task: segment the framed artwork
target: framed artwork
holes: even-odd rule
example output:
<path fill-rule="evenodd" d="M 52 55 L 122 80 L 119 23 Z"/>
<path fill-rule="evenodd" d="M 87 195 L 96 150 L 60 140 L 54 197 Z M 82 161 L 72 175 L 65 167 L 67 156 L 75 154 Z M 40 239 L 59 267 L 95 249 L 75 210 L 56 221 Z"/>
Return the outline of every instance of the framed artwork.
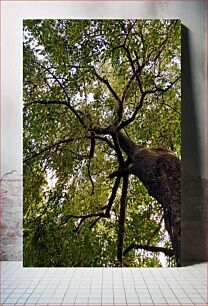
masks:
<path fill-rule="evenodd" d="M 23 177 L 24 250 L 23 257 L 25 266 L 104 267 L 126 267 L 180 266 L 181 250 L 181 66 L 181 21 L 176 19 L 25 19 L 23 23 L 23 143 L 24 168 Z"/>

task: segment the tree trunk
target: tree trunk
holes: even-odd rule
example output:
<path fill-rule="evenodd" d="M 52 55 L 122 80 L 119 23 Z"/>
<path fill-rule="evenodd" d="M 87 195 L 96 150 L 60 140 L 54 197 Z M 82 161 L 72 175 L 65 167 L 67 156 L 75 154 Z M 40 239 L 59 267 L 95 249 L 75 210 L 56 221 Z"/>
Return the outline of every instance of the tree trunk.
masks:
<path fill-rule="evenodd" d="M 134 163 L 129 168 L 129 173 L 138 177 L 147 189 L 150 196 L 154 197 L 161 205 L 164 212 L 164 216 L 165 226 L 170 238 L 178 266 L 180 266 L 181 240 L 181 217 L 180 219 L 181 211 L 181 172 L 180 161 L 172 151 L 163 148 L 155 149 L 150 149 L 135 145 L 127 136 L 125 133 L 119 130 L 118 135 L 119 142 L 122 149 Z"/>

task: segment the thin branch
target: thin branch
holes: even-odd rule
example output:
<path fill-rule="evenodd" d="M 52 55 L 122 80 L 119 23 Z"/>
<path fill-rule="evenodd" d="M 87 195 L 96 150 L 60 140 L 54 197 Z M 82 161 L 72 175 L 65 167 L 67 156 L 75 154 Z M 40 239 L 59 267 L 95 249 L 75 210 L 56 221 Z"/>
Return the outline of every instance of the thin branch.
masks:
<path fill-rule="evenodd" d="M 100 76 L 94 68 L 93 73 L 102 83 L 103 83 L 107 86 L 109 90 L 112 94 L 116 100 L 116 101 L 120 102 L 120 100 L 118 96 L 110 84 L 108 80 Z"/>
<path fill-rule="evenodd" d="M 94 135 L 95 139 L 103 141 L 107 143 L 111 149 L 115 150 L 115 148 L 113 144 L 112 143 L 108 138 L 96 135 L 95 137 Z M 89 138 L 93 137 L 91 136 L 87 137 Z"/>
<path fill-rule="evenodd" d="M 164 89 L 159 87 L 155 86 L 155 89 L 151 90 L 148 90 L 143 93 L 147 94 L 152 94 L 157 92 L 161 92 L 164 93 L 170 89 L 180 78 L 181 80 L 181 76 L 179 76 L 165 88 Z"/>
<path fill-rule="evenodd" d="M 169 85 L 165 88 L 164 89 L 157 87 L 153 90 L 148 90 L 142 93 L 142 95 L 140 99 L 140 101 L 136 107 L 134 111 L 134 112 L 131 117 L 123 122 L 118 126 L 118 130 L 120 130 L 134 121 L 139 110 L 142 108 L 145 96 L 148 94 L 153 94 L 157 92 L 161 92 L 164 93 L 170 89 L 181 77 L 182 76 L 179 76 Z"/>
<path fill-rule="evenodd" d="M 170 105 L 166 103 L 165 103 L 164 99 L 164 95 L 163 94 L 165 93 L 162 92 L 162 99 L 163 103 L 162 104 L 168 107 L 178 114 L 181 115 L 181 114 L 178 110 L 174 108 Z"/>
<path fill-rule="evenodd" d="M 48 105 L 52 104 L 59 105 L 63 105 L 67 107 L 69 107 L 68 103 L 66 101 L 52 100 L 36 100 L 29 102 L 24 105 L 24 109 L 25 109 L 30 106 L 36 104 Z"/>
<path fill-rule="evenodd" d="M 163 219 L 164 219 L 164 214 L 163 214 L 159 222 L 158 226 L 153 232 L 149 238 L 147 242 L 148 247 L 150 243 L 154 236 L 160 231 Z"/>
<path fill-rule="evenodd" d="M 136 70 L 135 71 L 129 80 L 124 90 L 122 97 L 122 102 L 123 104 L 125 100 L 126 102 L 127 96 L 127 94 L 130 87 L 132 83 L 135 78 L 138 78 L 138 73 L 141 73 L 141 69 L 143 68 L 140 67 Z"/>
<path fill-rule="evenodd" d="M 110 218 L 110 211 L 112 207 L 114 200 L 116 196 L 117 191 L 120 183 L 121 177 L 117 177 L 112 190 L 111 196 L 108 203 L 106 210 L 104 213 L 94 213 L 86 215 L 73 215 L 73 214 L 66 216 L 64 216 L 63 221 L 58 225 L 60 226 L 65 225 L 69 220 L 73 218 L 77 219 L 81 219 L 78 225 L 75 229 L 74 232 L 77 232 L 83 222 L 88 218 L 97 217 L 97 219 L 91 224 L 90 229 L 102 218 Z"/>
<path fill-rule="evenodd" d="M 90 229 L 92 229 L 95 225 L 102 217 L 103 216 L 100 216 L 90 225 Z"/>
<path fill-rule="evenodd" d="M 114 97 L 118 104 L 118 108 L 117 113 L 118 117 L 118 121 L 119 123 L 122 119 L 123 111 L 123 105 L 122 101 L 118 96 L 116 92 L 114 90 L 110 84 L 108 80 L 100 76 L 94 68 L 93 72 L 96 77 L 103 83 L 105 84 Z"/>
<path fill-rule="evenodd" d="M 81 221 L 82 223 L 85 219 L 93 217 L 105 217 L 105 214 L 103 213 L 91 213 L 93 214 L 83 215 L 85 216 L 81 215 L 71 215 L 73 214 L 65 216 L 64 215 L 63 222 L 60 223 L 59 226 L 66 224 L 69 220 L 73 218 L 77 219 L 81 219 L 80 223 Z"/>
<path fill-rule="evenodd" d="M 72 107 L 70 103 L 70 99 L 66 90 L 62 84 L 57 76 L 52 72 L 51 73 L 51 69 L 46 67 L 38 62 L 36 61 L 35 63 L 38 65 L 50 74 L 51 74 L 51 75 L 59 85 L 63 92 L 67 100 L 69 109 L 71 110 L 73 114 L 74 114 L 81 124 L 82 126 L 86 128 L 86 126 L 83 120 L 79 115 L 77 111 Z"/>
<path fill-rule="evenodd" d="M 133 244 L 135 243 L 131 244 L 129 247 L 128 246 L 125 250 L 123 254 L 124 256 L 128 254 L 132 249 L 141 249 L 152 252 L 161 252 L 165 254 L 165 255 L 170 257 L 174 256 L 174 251 L 171 249 L 169 249 L 161 247 L 152 246 L 146 245 Z"/>
<path fill-rule="evenodd" d="M 39 151 L 38 152 L 34 152 L 30 157 L 26 157 L 23 162 L 24 163 L 25 163 L 38 156 L 47 151 L 52 149 L 52 148 L 60 145 L 66 143 L 74 141 L 77 141 L 82 139 L 84 138 L 67 138 L 56 142 L 48 146 L 47 146 Z M 99 136 L 93 136 L 94 138 L 105 142 L 114 150 L 115 150 L 115 148 L 111 142 L 110 140 L 105 137 Z M 85 136 L 84 139 L 90 139 L 93 137 L 91 136 Z"/>
<path fill-rule="evenodd" d="M 146 94 L 147 93 L 143 93 L 141 96 L 140 100 L 133 113 L 131 117 L 128 119 L 124 121 L 120 124 L 119 123 L 118 130 L 124 129 L 123 128 L 131 123 L 135 120 L 137 114 L 141 108 L 142 108 L 143 104 Z"/>
<path fill-rule="evenodd" d="M 136 19 L 128 30 L 128 33 L 125 34 L 127 34 L 124 41 L 124 45 L 126 45 L 127 40 L 131 32 L 131 31 L 135 25 L 137 21 Z M 122 23 L 124 32 L 126 32 L 126 30 L 124 26 L 124 23 L 123 25 Z"/>
<path fill-rule="evenodd" d="M 131 56 L 129 49 L 125 46 L 123 46 L 123 47 L 127 54 L 127 57 L 130 63 L 133 73 L 133 76 L 134 74 L 137 80 L 138 84 L 141 94 L 143 93 L 143 90 L 140 78 L 139 79 L 138 72 L 142 73 L 141 72 L 144 66 L 145 65 L 143 65 L 139 67 L 138 67 L 137 71 L 134 65 L 134 62 Z"/>
<path fill-rule="evenodd" d="M 107 218 L 110 218 L 110 212 L 114 201 L 117 193 L 118 188 L 120 184 L 121 178 L 122 177 L 118 176 L 115 181 L 114 185 L 112 189 L 111 195 L 109 199 L 108 204 L 105 208 L 106 210 L 104 214 L 104 215 L 105 216 L 101 215 L 91 224 L 90 229 L 92 229 L 97 222 L 103 217 Z"/>
<path fill-rule="evenodd" d="M 158 58 L 162 52 L 165 46 L 165 45 L 169 38 L 168 35 L 169 35 L 169 31 L 172 25 L 175 23 L 175 25 L 177 24 L 177 20 L 176 22 L 173 20 L 167 28 L 167 32 L 166 36 L 160 45 L 156 55 L 156 56 L 151 60 L 155 62 Z M 149 61 L 152 54 L 155 50 L 153 50 L 155 49 L 151 50 L 147 57 L 148 61 Z"/>
<path fill-rule="evenodd" d="M 23 161 L 23 163 L 25 163 L 38 156 L 47 151 L 52 149 L 53 148 L 65 143 L 68 143 L 74 141 L 74 139 L 72 138 L 65 138 L 67 139 L 63 139 L 52 144 L 48 146 L 47 146 L 39 151 L 38 152 L 34 152 L 30 157 L 26 157 Z"/>

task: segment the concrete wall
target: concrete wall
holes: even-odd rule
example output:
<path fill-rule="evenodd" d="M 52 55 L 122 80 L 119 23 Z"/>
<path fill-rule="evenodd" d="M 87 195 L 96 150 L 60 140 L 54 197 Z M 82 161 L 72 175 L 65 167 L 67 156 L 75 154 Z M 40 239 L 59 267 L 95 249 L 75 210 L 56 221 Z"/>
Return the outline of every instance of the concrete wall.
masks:
<path fill-rule="evenodd" d="M 98 1 L 94 2 L 76 1 L 53 1 L 49 2 L 35 1 L 3 1 L 2 5 L 2 81 L 1 104 L 1 172 L 2 183 L 1 210 L 1 258 L 7 260 L 22 259 L 22 182 L 21 178 L 22 172 L 22 98 L 21 94 L 22 82 L 22 20 L 32 18 L 147 18 L 180 18 L 183 25 L 182 39 L 183 37 L 182 80 L 182 261 L 183 265 L 206 260 L 208 251 L 206 232 L 208 232 L 207 203 L 208 186 L 207 147 L 207 117 L 208 113 L 207 102 L 207 30 L 207 6 L 206 1 L 187 1 L 182 1 Z"/>
<path fill-rule="evenodd" d="M 23 251 L 23 244 L 22 218 L 23 211 L 22 200 L 22 178 L 16 171 L 12 171 L 4 175 L 1 181 L 1 204 L 0 211 L 1 215 L 0 224 L 1 234 L 1 239 L 0 260 L 22 260 Z"/>

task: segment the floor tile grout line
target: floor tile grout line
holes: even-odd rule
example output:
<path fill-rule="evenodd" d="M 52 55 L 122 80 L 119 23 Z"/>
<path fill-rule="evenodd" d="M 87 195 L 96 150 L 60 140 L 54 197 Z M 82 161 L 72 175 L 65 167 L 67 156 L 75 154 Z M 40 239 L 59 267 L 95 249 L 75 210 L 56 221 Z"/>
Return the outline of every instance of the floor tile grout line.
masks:
<path fill-rule="evenodd" d="M 165 294 L 158 285 L 159 284 L 157 279 L 158 275 L 163 276 L 168 274 L 174 278 L 178 277 L 179 271 L 172 270 L 165 274 L 165 270 L 155 269 L 148 269 L 144 270 L 140 269 L 134 270 L 131 268 L 128 269 L 126 268 L 118 270 L 118 274 L 115 270 L 110 270 L 111 272 L 110 276 L 114 276 L 114 282 L 116 279 L 120 279 L 125 296 L 127 305 L 128 304 L 127 295 L 127 286 L 130 286 L 131 290 L 132 288 L 136 289 L 135 284 L 138 279 L 137 275 L 139 275 L 139 279 L 145 281 L 147 290 L 149 291 L 153 304 L 154 306 L 154 301 L 150 292 L 149 288 L 153 287 L 149 287 L 148 278 L 152 275 L 153 280 L 162 296 L 166 299 Z M 197 285 L 196 281 L 200 281 L 200 275 L 204 275 L 202 266 L 201 268 L 189 269 L 185 276 L 187 277 L 194 274 L 195 281 L 192 287 L 194 290 L 197 289 Z M 15 271 L 18 276 L 18 282 L 14 282 L 15 286 L 11 292 L 15 292 L 15 288 L 19 288 L 20 280 L 21 282 L 20 276 L 24 277 L 24 273 L 21 272 L 21 267 L 13 265 L 11 270 Z M 181 282 L 181 278 L 177 279 L 177 283 L 180 287 L 179 289 L 188 297 L 195 294 L 199 290 L 193 291 L 193 293 L 186 292 Z M 73 278 L 75 271 L 70 269 L 74 274 L 70 273 L 70 280 L 66 287 L 64 286 L 63 290 L 65 290 L 62 296 L 62 303 L 67 291 L 70 287 L 70 284 Z M 38 286 L 45 277 L 49 270 L 45 269 L 42 274 L 38 277 L 38 281 L 34 285 L 35 288 L 38 288 Z M 61 283 L 61 275 L 67 277 L 67 268 L 62 271 L 62 274 L 58 274 L 59 276 L 57 284 L 55 289 L 60 289 L 63 287 L 58 285 L 62 284 Z M 92 292 L 92 282 L 94 275 L 91 271 L 90 278 L 90 292 Z M 27 290 L 31 288 L 26 280 L 25 284 L 26 292 L 25 289 L 23 294 L 27 294 Z M 102 290 L 104 287 L 103 279 L 104 275 L 104 269 L 102 269 L 102 280 L 101 284 Z M 57 270 L 56 270 L 45 279 L 51 279 Z M 9 266 L 7 263 L 7 269 L 3 272 L 7 273 L 9 271 Z M 200 287 L 204 287 L 203 279 L 200 283 Z M 147 274 L 141 272 L 142 271 L 151 272 Z M 28 293 L 29 297 L 34 290 L 33 287 L 33 291 Z M 192 300 L 198 306 L 202 303 L 202 301 L 197 304 Z M 204 298 L 197 293 L 202 300 Z M 114 305 L 119 305 L 114 301 L 113 301 Z M 114 286 L 115 289 L 119 289 L 119 287 Z M 10 285 L 5 288 L 8 288 L 12 286 L 10 283 Z M 43 287 L 43 292 L 47 288 Z M 40 302 L 36 304 L 40 306 Z M 130 281 L 125 282 L 126 279 Z M 186 283 L 189 285 L 190 281 Z M 171 284 L 167 282 L 168 286 Z M 90 301 L 88 298 L 88 305 Z M 59 269 L 58 272 L 61 272 Z M 79 270 L 82 272 L 83 270 Z M 164 272 L 163 274 L 160 273 Z M 174 293 L 175 296 L 175 290 Z"/>

